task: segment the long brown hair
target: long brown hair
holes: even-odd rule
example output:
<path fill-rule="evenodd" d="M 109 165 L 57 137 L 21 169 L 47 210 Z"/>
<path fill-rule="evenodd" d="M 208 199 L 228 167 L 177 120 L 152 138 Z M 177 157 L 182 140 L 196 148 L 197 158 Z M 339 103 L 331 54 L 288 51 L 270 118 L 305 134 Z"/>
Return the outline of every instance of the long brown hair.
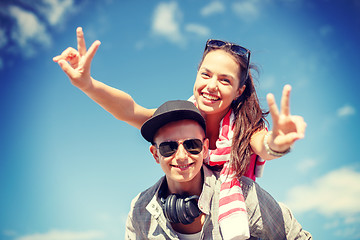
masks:
<path fill-rule="evenodd" d="M 251 137 L 254 133 L 264 128 L 267 121 L 265 118 L 269 112 L 262 110 L 259 103 L 250 69 L 257 70 L 257 66 L 250 64 L 249 74 L 246 74 L 247 59 L 231 51 L 228 45 L 218 48 L 206 48 L 199 66 L 201 65 L 205 57 L 209 52 L 220 49 L 232 55 L 240 67 L 239 76 L 240 81 L 239 88 L 245 85 L 245 89 L 241 96 L 236 99 L 232 102 L 231 107 L 235 115 L 235 122 L 234 133 L 232 141 L 230 165 L 236 176 L 240 177 L 244 175 L 248 169 L 250 161 L 250 157 L 253 152 L 250 145 Z"/>

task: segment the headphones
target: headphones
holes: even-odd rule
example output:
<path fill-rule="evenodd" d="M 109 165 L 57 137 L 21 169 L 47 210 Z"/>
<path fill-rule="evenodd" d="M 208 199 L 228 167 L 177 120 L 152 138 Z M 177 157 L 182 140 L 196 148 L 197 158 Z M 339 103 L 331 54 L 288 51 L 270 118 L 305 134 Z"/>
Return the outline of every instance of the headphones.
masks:
<path fill-rule="evenodd" d="M 165 199 L 161 197 L 162 208 L 165 216 L 167 220 L 173 223 L 177 223 L 188 224 L 192 223 L 200 214 L 201 212 L 197 204 L 199 198 L 200 197 L 196 195 L 184 197 L 177 194 L 171 194 Z"/>

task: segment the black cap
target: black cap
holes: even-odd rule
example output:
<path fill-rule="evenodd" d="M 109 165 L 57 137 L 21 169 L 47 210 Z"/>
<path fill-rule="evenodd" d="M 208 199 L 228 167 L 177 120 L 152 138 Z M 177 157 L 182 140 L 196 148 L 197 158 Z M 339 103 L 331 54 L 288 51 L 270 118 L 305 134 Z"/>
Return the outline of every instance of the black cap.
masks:
<path fill-rule="evenodd" d="M 188 119 L 197 121 L 206 133 L 206 126 L 205 121 L 200 112 L 193 103 L 188 101 L 182 100 L 174 100 L 172 101 L 168 101 L 163 104 L 155 111 L 154 115 L 143 124 L 141 128 L 141 134 L 147 141 L 152 142 L 155 134 L 161 127 L 171 122 Z"/>

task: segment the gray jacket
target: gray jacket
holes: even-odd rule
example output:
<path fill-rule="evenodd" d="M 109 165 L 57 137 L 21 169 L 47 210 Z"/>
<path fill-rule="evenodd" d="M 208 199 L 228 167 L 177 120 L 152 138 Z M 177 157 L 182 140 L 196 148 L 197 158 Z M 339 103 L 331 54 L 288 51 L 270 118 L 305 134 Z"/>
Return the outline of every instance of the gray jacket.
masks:
<path fill-rule="evenodd" d="M 284 205 L 277 202 L 264 190 L 256 183 L 252 180 L 246 177 L 240 179 L 247 209 L 251 239 L 272 239 L 276 240 L 287 239 L 312 239 L 311 234 L 304 230 L 296 220 L 289 209 Z M 132 201 L 126 224 L 125 239 L 155 239 L 159 240 L 172 239 L 179 239 L 176 233 L 172 228 L 170 223 L 166 219 L 163 212 L 158 195 L 159 189 L 166 177 L 162 177 L 156 184 L 136 196 Z M 213 239 L 217 240 L 222 239 L 221 231 L 218 222 L 218 209 L 220 185 L 221 183 L 216 174 L 205 166 L 203 166 L 204 176 L 204 182 L 202 192 L 199 199 L 198 205 L 201 211 L 206 214 L 206 219 L 201 232 L 201 239 Z"/>

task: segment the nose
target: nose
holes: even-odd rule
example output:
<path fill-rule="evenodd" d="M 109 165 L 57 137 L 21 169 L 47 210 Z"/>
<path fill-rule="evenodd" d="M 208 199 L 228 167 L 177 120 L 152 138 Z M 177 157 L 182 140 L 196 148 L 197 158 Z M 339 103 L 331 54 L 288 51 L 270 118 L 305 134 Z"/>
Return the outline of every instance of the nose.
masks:
<path fill-rule="evenodd" d="M 217 83 L 218 85 L 217 79 L 214 75 L 211 79 L 210 78 L 207 85 L 207 89 L 211 92 L 213 92 L 217 90 L 218 86 Z"/>
<path fill-rule="evenodd" d="M 187 152 L 183 145 L 183 143 L 179 143 L 179 145 L 175 156 L 177 160 L 178 159 L 186 159 L 187 157 Z"/>

